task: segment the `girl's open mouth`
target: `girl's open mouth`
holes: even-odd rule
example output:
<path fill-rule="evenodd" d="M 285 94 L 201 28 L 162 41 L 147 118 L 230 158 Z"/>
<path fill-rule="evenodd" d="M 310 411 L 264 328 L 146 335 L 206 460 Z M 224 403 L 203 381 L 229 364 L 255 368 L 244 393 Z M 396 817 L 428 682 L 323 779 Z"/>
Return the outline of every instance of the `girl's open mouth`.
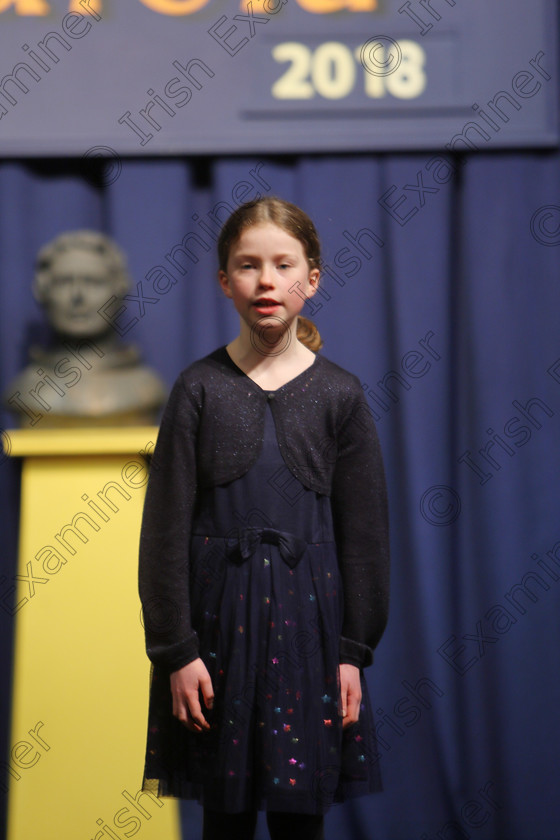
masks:
<path fill-rule="evenodd" d="M 259 299 L 253 303 L 254 308 L 260 313 L 271 313 L 281 305 L 276 300 L 262 298 L 263 299 Z"/>

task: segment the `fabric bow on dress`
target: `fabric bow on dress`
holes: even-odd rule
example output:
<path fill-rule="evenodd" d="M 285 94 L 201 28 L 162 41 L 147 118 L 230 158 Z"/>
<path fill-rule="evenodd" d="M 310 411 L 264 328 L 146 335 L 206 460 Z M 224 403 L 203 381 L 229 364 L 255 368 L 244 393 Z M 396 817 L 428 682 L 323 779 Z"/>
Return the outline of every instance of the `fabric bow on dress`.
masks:
<path fill-rule="evenodd" d="M 296 566 L 307 548 L 307 542 L 288 532 L 281 531 L 271 528 L 248 528 L 238 530 L 237 537 L 229 538 L 227 542 L 228 557 L 235 563 L 240 565 L 249 559 L 255 552 L 259 545 L 263 543 L 277 546 L 284 562 L 292 569 Z"/>

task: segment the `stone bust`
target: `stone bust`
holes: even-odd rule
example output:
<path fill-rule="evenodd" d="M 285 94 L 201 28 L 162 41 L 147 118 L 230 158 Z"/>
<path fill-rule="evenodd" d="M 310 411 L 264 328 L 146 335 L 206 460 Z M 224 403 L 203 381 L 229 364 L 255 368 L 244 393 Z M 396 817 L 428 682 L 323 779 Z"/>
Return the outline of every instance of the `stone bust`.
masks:
<path fill-rule="evenodd" d="M 50 347 L 32 347 L 29 352 L 30 364 L 13 380 L 3 398 L 9 409 L 18 415 L 21 427 L 85 426 L 134 424 L 153 424 L 166 398 L 166 389 L 157 374 L 142 364 L 138 348 L 121 342 L 113 327 L 98 311 L 112 298 L 120 301 L 129 289 L 130 281 L 124 255 L 112 240 L 97 231 L 80 230 L 61 234 L 43 247 L 37 256 L 33 292 L 55 334 Z"/>

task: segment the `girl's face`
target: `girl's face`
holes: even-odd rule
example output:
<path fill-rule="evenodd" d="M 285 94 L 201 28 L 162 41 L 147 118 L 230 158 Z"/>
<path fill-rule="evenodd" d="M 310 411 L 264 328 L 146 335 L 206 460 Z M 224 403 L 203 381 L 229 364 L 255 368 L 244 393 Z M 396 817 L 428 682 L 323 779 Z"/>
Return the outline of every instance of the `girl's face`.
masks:
<path fill-rule="evenodd" d="M 300 312 L 306 299 L 314 295 L 318 287 L 319 269 L 310 268 L 302 243 L 297 239 L 273 223 L 263 223 L 246 228 L 230 249 L 226 271 L 219 271 L 219 281 L 226 296 L 231 298 L 242 320 L 250 327 L 268 317 L 272 323 L 288 327 Z"/>

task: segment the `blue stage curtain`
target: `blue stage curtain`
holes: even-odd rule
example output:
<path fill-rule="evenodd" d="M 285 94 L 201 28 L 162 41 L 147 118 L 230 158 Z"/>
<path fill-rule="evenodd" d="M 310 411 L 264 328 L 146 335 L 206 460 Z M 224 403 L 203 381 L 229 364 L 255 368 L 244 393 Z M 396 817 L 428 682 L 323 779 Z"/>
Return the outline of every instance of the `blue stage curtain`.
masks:
<path fill-rule="evenodd" d="M 6 162 L 0 165 L 0 371 L 3 390 L 25 361 L 27 345 L 45 338 L 40 314 L 29 289 L 38 247 L 64 230 L 98 228 L 115 238 L 128 256 L 133 282 L 158 303 L 146 303 L 143 315 L 133 302 L 122 323 L 138 317 L 124 338 L 137 344 L 170 386 L 181 368 L 236 335 L 237 317 L 217 287 L 213 237 L 198 223 L 217 229 L 208 213 L 220 217 L 244 195 L 277 194 L 302 206 L 316 222 L 324 247 L 323 287 L 311 310 L 325 342 L 323 354 L 359 376 L 377 423 L 385 456 L 390 496 L 393 569 L 391 619 L 368 676 L 379 726 L 379 755 L 366 757 L 381 764 L 386 792 L 331 810 L 326 838 L 362 840 L 424 840 L 473 837 L 477 840 L 549 840 L 559 837 L 560 813 L 557 785 L 560 614 L 560 452 L 558 426 L 560 411 L 559 271 L 560 241 L 560 156 L 557 152 L 482 154 L 434 160 L 431 154 L 126 160 L 105 169 L 100 161 L 84 165 L 66 161 Z M 1 596 L 11 584 L 16 554 L 17 467 L 1 463 L 3 548 Z M 3 607 L 0 614 L 4 676 L 2 681 L 3 753 L 7 750 L 11 616 Z M 185 837 L 193 837 L 197 805 L 185 806 Z M 158 266 L 168 268 L 167 292 L 154 292 Z M 172 250 L 191 232 L 192 259 Z M 4 412 L 1 426 L 9 429 L 11 419 Z"/>

